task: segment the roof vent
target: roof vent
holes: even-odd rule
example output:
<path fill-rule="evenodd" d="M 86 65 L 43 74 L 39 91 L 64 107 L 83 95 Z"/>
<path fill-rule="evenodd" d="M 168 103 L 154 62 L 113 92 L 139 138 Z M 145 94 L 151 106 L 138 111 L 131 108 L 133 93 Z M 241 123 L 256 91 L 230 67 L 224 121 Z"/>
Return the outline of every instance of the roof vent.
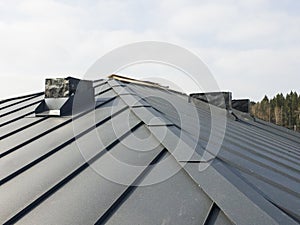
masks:
<path fill-rule="evenodd" d="M 229 110 L 232 108 L 232 93 L 230 92 L 209 92 L 205 93 L 193 93 L 189 95 L 191 98 L 195 98 L 213 105 Z"/>
<path fill-rule="evenodd" d="M 81 80 L 71 77 L 65 78 L 51 78 L 45 80 L 45 98 L 39 105 L 35 110 L 36 116 L 66 116 L 86 110 L 94 106 L 94 90 L 92 81 Z M 73 106 L 73 101 L 74 103 L 76 98 L 76 107 Z"/>
<path fill-rule="evenodd" d="M 232 108 L 242 112 L 249 113 L 250 111 L 250 100 L 248 99 L 240 99 L 236 100 L 232 100 Z"/>

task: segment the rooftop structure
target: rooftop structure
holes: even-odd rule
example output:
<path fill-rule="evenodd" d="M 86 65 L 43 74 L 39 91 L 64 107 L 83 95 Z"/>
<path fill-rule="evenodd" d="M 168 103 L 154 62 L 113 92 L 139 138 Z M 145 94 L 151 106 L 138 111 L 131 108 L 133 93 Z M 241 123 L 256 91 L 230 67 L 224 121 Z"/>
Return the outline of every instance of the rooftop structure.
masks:
<path fill-rule="evenodd" d="M 0 220 L 1 224 L 165 224 L 200 224 L 204 225 L 259 224 L 280 224 L 291 225 L 300 223 L 300 134 L 251 117 L 248 113 L 211 105 L 200 99 L 170 90 L 157 84 L 111 78 L 93 81 L 94 108 L 84 110 L 74 114 L 55 117 L 48 115 L 40 117 L 35 114 L 37 107 L 48 97 L 49 93 L 38 93 L 0 101 Z M 213 107 L 217 114 L 226 114 L 226 131 L 220 150 L 217 155 L 207 149 L 212 125 L 212 117 L 210 112 Z M 156 178 L 169 173 L 175 171 L 171 176 L 148 186 Z M 206 161 L 201 157 L 206 151 L 214 158 Z M 222 134 L 217 120 L 214 128 L 217 136 Z M 201 164 L 211 163 L 205 170 L 201 171 Z M 120 161 L 136 168 L 120 166 Z M 193 155 L 188 155 L 190 148 L 194 151 Z M 197 112 L 197 119 L 191 112 Z"/>

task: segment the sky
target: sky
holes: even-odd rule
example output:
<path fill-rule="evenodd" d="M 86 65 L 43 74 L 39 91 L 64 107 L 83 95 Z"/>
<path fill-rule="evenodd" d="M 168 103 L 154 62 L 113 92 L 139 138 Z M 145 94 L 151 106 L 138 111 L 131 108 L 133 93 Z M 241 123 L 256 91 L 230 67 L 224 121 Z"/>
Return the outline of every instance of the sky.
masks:
<path fill-rule="evenodd" d="M 48 77 L 65 77 L 69 76 L 82 77 L 88 69 L 97 59 L 116 48 L 135 42 L 146 41 L 161 41 L 171 43 L 187 49 L 198 56 L 208 66 L 221 90 L 231 90 L 234 98 L 249 98 L 255 101 L 261 100 L 265 94 L 271 97 L 280 92 L 285 94 L 294 91 L 300 92 L 300 0 L 190 0 L 153 0 L 149 1 L 135 0 L 97 0 L 19 0 L 0 0 L 0 99 L 44 90 L 44 79 Z M 155 73 L 158 77 L 166 75 L 173 71 L 153 66 L 152 71 L 148 64 L 146 67 L 134 66 L 120 72 L 135 77 L 144 77 Z M 185 90 L 189 89 L 188 85 Z"/>

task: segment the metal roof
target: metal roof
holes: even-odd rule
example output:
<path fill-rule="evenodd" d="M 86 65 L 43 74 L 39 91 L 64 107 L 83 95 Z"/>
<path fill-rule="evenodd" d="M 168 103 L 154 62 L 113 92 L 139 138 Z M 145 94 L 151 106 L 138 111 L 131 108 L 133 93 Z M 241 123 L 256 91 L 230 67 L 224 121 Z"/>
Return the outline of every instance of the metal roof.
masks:
<path fill-rule="evenodd" d="M 226 113 L 227 120 L 225 136 L 220 150 L 216 156 L 213 152 L 208 153 L 213 159 L 210 166 L 204 171 L 199 171 L 199 167 L 203 162 L 202 156 L 208 143 L 212 120 L 209 104 L 196 100 L 191 104 L 186 95 L 163 88 L 110 79 L 94 81 L 96 105 L 95 110 L 81 113 L 72 117 L 34 117 L 34 109 L 43 98 L 43 94 L 39 93 L 0 101 L 0 222 L 6 224 L 16 223 L 25 224 L 205 224 L 298 224 L 300 220 L 300 140 L 299 134 L 253 118 L 246 114 L 233 110 L 238 120 L 224 109 L 215 109 L 220 113 Z M 169 178 L 151 185 L 140 185 L 149 183 L 157 175 L 164 173 L 179 171 Z M 120 167 L 115 158 L 131 165 L 143 166 L 133 170 L 129 167 Z M 120 184 L 101 175 L 102 173 L 114 179 L 121 179 L 127 183 Z M 187 156 L 188 149 L 195 149 L 195 154 Z M 196 110 L 199 120 L 191 114 L 191 110 Z M 165 162 L 163 167 L 159 166 L 158 162 Z M 198 127 L 200 122 L 201 132 L 197 132 Z M 99 143 L 95 144 L 95 138 L 100 139 Z M 173 151 L 176 145 L 179 151 Z M 139 137 L 139 142 L 133 137 Z"/>

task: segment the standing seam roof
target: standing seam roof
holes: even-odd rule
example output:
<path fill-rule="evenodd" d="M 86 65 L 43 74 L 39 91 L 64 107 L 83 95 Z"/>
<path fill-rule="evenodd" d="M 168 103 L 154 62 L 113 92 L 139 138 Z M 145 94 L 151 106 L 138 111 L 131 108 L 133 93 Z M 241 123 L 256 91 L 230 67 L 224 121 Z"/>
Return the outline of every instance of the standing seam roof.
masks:
<path fill-rule="evenodd" d="M 157 87 L 152 87 L 108 79 L 94 82 L 96 106 L 95 110 L 81 113 L 72 117 L 47 117 L 39 118 L 34 116 L 34 109 L 43 98 L 42 93 L 0 101 L 0 209 L 0 221 L 5 224 L 17 223 L 22 224 L 119 224 L 121 220 L 123 224 L 297 224 L 300 220 L 300 166 L 299 135 L 258 120 L 254 120 L 245 114 L 235 112 L 239 118 L 238 122 L 228 114 L 226 134 L 220 152 L 216 155 L 210 151 L 211 157 L 215 157 L 210 167 L 204 171 L 200 172 L 201 157 L 206 150 L 211 126 L 211 118 L 208 104 L 197 100 L 192 104 L 188 102 L 188 96 Z M 179 172 L 163 182 L 148 186 L 138 186 L 146 183 L 159 174 L 179 168 Z M 190 115 L 191 106 L 196 109 L 200 120 L 200 134 L 196 137 L 196 119 Z M 135 165 L 146 166 L 136 170 L 121 167 L 113 158 Z M 115 183 L 99 175 L 99 171 L 112 178 L 126 180 L 127 185 Z M 190 159 L 187 154 L 195 145 L 197 149 Z M 216 124 L 217 135 L 221 133 L 220 126 Z M 164 162 L 164 170 L 157 162 Z M 95 143 L 95 137 L 100 139 L 99 143 Z M 179 151 L 174 151 L 175 146 L 179 146 Z M 140 137 L 140 143 L 133 137 Z M 183 117 L 187 123 L 181 124 Z M 176 105 L 177 112 L 172 105 Z"/>

